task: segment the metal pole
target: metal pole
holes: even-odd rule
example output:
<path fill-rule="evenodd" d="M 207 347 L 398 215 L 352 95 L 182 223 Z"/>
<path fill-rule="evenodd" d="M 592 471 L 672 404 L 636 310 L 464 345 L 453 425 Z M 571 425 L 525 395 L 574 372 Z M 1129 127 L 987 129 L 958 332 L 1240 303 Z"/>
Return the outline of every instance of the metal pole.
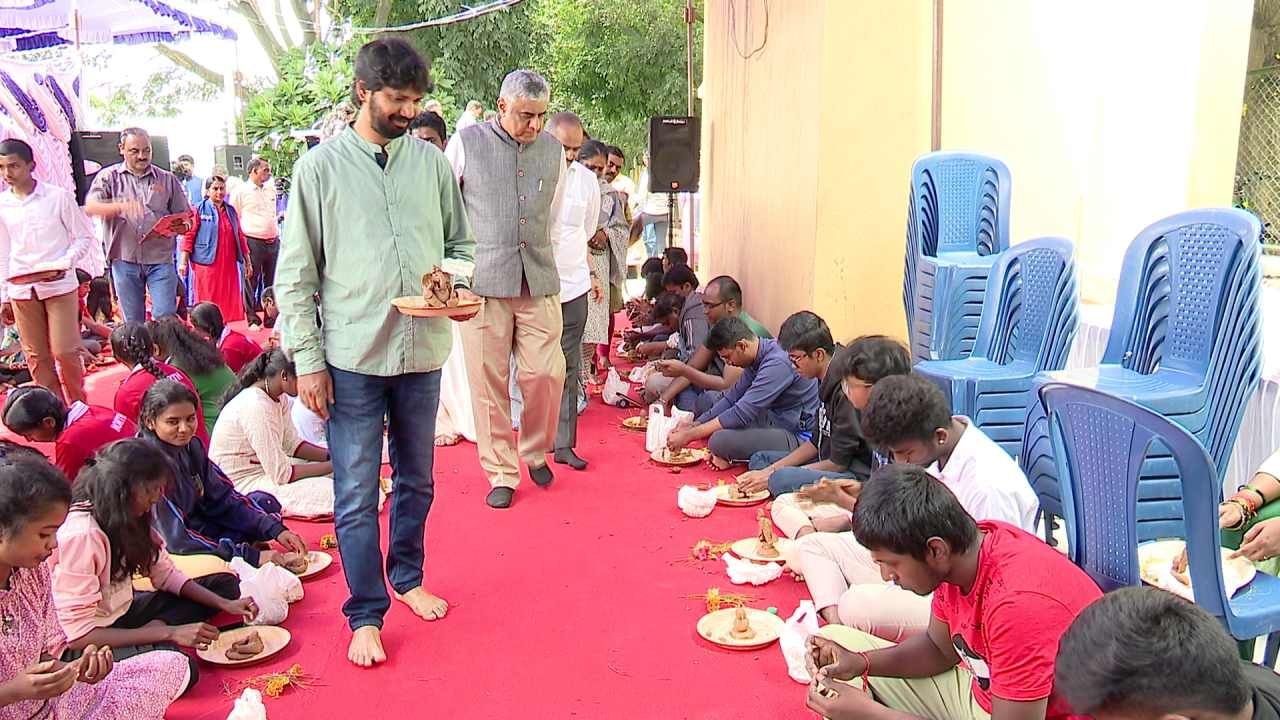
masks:
<path fill-rule="evenodd" d="M 943 51 L 943 0 L 934 0 L 933 35 L 932 101 L 931 114 L 931 151 L 941 151 L 942 115 Z"/>
<path fill-rule="evenodd" d="M 693 0 L 686 0 L 685 12 L 687 56 L 687 116 L 694 116 L 694 79 L 693 62 L 694 28 L 696 17 Z"/>

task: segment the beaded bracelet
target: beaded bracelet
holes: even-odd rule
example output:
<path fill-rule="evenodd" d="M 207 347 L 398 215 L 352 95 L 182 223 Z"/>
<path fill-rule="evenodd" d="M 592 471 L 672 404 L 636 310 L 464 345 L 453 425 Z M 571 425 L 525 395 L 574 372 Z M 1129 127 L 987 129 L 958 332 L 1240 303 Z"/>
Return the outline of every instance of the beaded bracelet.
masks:
<path fill-rule="evenodd" d="M 1243 492 L 1248 491 L 1254 493 L 1257 497 L 1259 502 L 1258 509 L 1259 509 L 1267 503 L 1266 498 L 1260 490 L 1250 485 L 1243 486 L 1239 492 Z"/>
<path fill-rule="evenodd" d="M 1241 519 L 1238 523 L 1226 529 L 1233 530 L 1239 530 L 1244 528 L 1252 517 L 1256 514 L 1243 502 L 1234 498 L 1227 500 L 1225 504 L 1233 504 L 1239 508 L 1241 515 Z"/>
<path fill-rule="evenodd" d="M 1255 512 L 1262 506 L 1250 494 L 1246 493 L 1241 489 L 1234 494 L 1229 500 L 1242 504 L 1249 508 L 1251 512 Z"/>

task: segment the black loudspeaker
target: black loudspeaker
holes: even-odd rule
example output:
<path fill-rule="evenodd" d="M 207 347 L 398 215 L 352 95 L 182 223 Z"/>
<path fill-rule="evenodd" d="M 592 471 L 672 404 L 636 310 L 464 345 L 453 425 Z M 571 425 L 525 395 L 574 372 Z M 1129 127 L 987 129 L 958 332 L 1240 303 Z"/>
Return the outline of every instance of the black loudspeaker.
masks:
<path fill-rule="evenodd" d="M 214 164 L 219 165 L 226 168 L 229 175 L 247 179 L 247 167 L 252 155 L 251 149 L 247 146 L 241 145 L 226 145 L 214 147 Z"/>
<path fill-rule="evenodd" d="M 78 199 L 82 203 L 98 171 L 105 167 L 121 162 L 118 131 L 79 131 L 74 133 L 70 146 L 73 160 L 73 175 L 76 182 Z M 165 170 L 171 170 L 167 138 L 163 136 L 152 136 L 152 164 Z"/>
<path fill-rule="evenodd" d="M 670 193 L 698 191 L 700 171 L 700 119 L 696 117 L 651 117 L 649 128 L 649 144 L 650 152 L 648 192 L 663 192 Z"/>

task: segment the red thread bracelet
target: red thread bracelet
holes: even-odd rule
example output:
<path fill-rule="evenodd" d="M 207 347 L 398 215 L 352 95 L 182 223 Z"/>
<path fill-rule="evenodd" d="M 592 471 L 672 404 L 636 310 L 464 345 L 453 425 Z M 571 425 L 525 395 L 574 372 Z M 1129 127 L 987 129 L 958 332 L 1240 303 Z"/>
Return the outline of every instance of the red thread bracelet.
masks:
<path fill-rule="evenodd" d="M 864 661 L 864 669 L 861 675 L 862 685 L 862 690 L 865 692 L 869 692 L 869 678 L 870 664 L 868 656 L 865 652 L 859 651 L 854 652 Z"/>

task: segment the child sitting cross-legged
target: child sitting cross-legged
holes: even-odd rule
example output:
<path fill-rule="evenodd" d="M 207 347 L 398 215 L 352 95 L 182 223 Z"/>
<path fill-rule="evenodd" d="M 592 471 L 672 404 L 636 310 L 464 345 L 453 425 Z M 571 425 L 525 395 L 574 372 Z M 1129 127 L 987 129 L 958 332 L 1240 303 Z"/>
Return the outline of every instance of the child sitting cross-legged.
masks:
<path fill-rule="evenodd" d="M 909 353 L 900 342 L 887 336 L 860 336 L 846 347 L 838 349 L 824 368 L 825 354 L 820 347 L 806 353 L 805 349 L 816 343 L 801 339 L 791 353 L 800 374 L 820 374 L 824 407 L 810 448 L 825 448 L 830 458 L 808 466 L 796 467 L 787 465 L 794 459 L 774 453 L 756 453 L 751 460 L 752 471 L 739 477 L 738 484 L 747 493 L 767 486 L 774 499 L 770 509 L 773 520 L 787 537 L 797 537 L 819 530 L 831 532 L 849 530 L 849 516 L 862 482 L 885 460 L 862 435 L 861 412 L 866 408 L 872 386 L 884 377 L 908 374 L 912 368 Z M 830 468 L 848 467 L 848 472 L 829 472 Z"/>
<path fill-rule="evenodd" d="M 57 532 L 57 546 L 50 561 L 53 567 L 52 586 L 58 620 L 68 641 L 69 660 L 89 646 L 111 646 L 116 659 L 174 645 L 206 649 L 218 636 L 219 630 L 206 622 L 220 612 L 253 620 L 258 610 L 250 598 L 239 598 L 239 581 L 232 573 L 218 573 L 191 580 L 176 568 L 152 522 L 153 509 L 175 477 L 169 458 L 152 444 L 139 438 L 116 441 L 97 453 L 80 474 L 67 520 Z M 135 591 L 132 581 L 136 574 L 150 579 L 154 591 Z M 195 664 L 191 666 L 192 679 L 196 677 Z"/>
<path fill-rule="evenodd" d="M 7 444 L 0 459 L 0 611 L 3 617 L 4 652 L 0 654 L 0 718 L 51 718 L 61 720 L 160 720 L 171 702 L 188 686 L 190 672 L 187 658 L 178 651 L 155 651 L 128 657 L 104 643 L 85 644 L 78 660 L 67 662 L 61 660 L 66 641 L 54 603 L 48 559 L 53 552 L 71 502 L 71 491 L 64 477 L 36 451 Z"/>
<path fill-rule="evenodd" d="M 116 328 L 111 334 L 111 343 L 113 354 L 119 361 L 131 365 L 132 369 L 116 391 L 113 404 L 115 410 L 136 423 L 140 413 L 142 397 L 151 384 L 160 379 L 171 379 L 182 383 L 198 395 L 198 389 L 189 376 L 180 369 L 156 360 L 159 349 L 145 323 L 127 322 Z M 209 433 L 202 424 L 197 434 L 208 443 Z M 203 407 L 198 404 L 197 410 L 204 417 Z"/>
<path fill-rule="evenodd" d="M 83 465 L 97 450 L 117 440 L 134 437 L 138 428 L 129 418 L 109 408 L 93 406 L 77 401 L 68 408 L 59 397 L 46 388 L 35 385 L 25 385 L 11 391 L 5 401 L 2 413 L 4 425 L 17 434 L 32 442 L 55 442 L 53 463 L 73 485 Z"/>
<path fill-rule="evenodd" d="M 195 415 L 196 397 L 184 385 L 164 379 L 152 385 L 144 396 L 140 435 L 165 453 L 173 463 L 176 476 L 155 509 L 156 525 L 170 552 L 176 555 L 212 554 L 226 561 L 237 556 L 256 566 L 270 561 L 292 570 L 305 569 L 306 544 L 298 535 L 287 528 L 280 518 L 281 503 L 273 496 L 264 492 L 238 493 L 231 482 L 209 458 L 204 444 L 194 433 L 200 419 Z M 276 540 L 285 550 L 260 549 L 257 544 Z"/>
<path fill-rule="evenodd" d="M 790 453 L 812 437 L 819 407 L 818 384 L 815 379 L 800 377 L 787 352 L 773 339 L 757 337 L 741 317 L 729 316 L 718 321 L 706 338 L 706 344 L 727 363 L 743 368 L 739 379 L 714 405 L 698 416 L 692 425 L 684 424 L 668 436 L 668 448 L 676 452 L 696 440 L 707 439 L 713 463 L 722 468 L 734 463 L 745 463 L 758 451 L 776 451 Z"/>
<path fill-rule="evenodd" d="M 263 491 L 276 496 L 285 516 L 314 518 L 332 515 L 334 511 L 334 485 L 328 451 L 299 438 L 291 417 L 290 397 L 297 397 L 297 376 L 294 364 L 282 350 L 274 349 L 264 353 L 243 368 L 235 385 L 228 391 L 210 445 L 210 457 L 226 474 L 241 493 Z"/>
<path fill-rule="evenodd" d="M 808 691 L 808 707 L 831 720 L 858 720 L 871 717 L 995 720 L 1064 719 L 1072 717 L 1072 710 L 1054 685 L 1055 655 L 1063 634 L 1084 608 L 1102 595 L 1092 579 L 1062 554 L 1024 530 L 1001 521 L 975 521 L 951 490 L 918 466 L 894 464 L 879 469 L 863 489 L 853 515 L 853 534 L 866 547 L 886 580 L 915 597 L 931 597 L 926 630 L 896 644 L 851 627 L 829 625 L 808 640 L 809 668 L 815 680 Z M 1098 660 L 1090 655 L 1081 661 L 1086 665 Z"/>
<path fill-rule="evenodd" d="M 1034 532 L 1039 500 L 1014 460 L 966 418 L 952 415 L 950 405 L 942 391 L 922 376 L 913 374 L 889 376 L 874 384 L 862 417 L 862 433 L 869 443 L 887 451 L 894 463 L 920 465 L 950 489 L 966 512 L 979 521 L 997 520 Z M 805 580 L 821 616 L 829 622 L 841 622 L 894 641 L 925 630 L 929 619 L 929 601 L 885 583 L 881 571 L 869 552 L 851 532 L 811 532 L 802 535 L 788 553 L 788 562 Z"/>

